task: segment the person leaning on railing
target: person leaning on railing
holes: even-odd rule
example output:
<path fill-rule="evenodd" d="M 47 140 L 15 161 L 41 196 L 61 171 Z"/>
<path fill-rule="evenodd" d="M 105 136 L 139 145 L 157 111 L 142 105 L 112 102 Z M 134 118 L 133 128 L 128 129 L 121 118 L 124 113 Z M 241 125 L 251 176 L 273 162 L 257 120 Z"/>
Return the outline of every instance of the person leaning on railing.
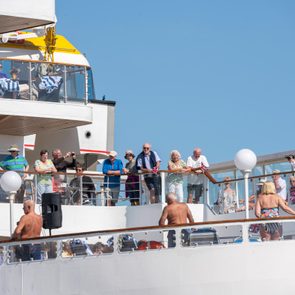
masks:
<path fill-rule="evenodd" d="M 140 197 L 139 190 L 139 177 L 137 173 L 135 156 L 132 150 L 128 150 L 125 152 L 125 156 L 124 158 L 128 161 L 123 169 L 123 172 L 128 175 L 125 186 L 125 194 L 126 198 L 129 198 L 131 205 L 139 205 L 139 195 Z"/>
<path fill-rule="evenodd" d="M 198 204 L 199 200 L 203 193 L 204 187 L 204 178 L 203 173 L 200 169 L 195 169 L 201 167 L 209 168 L 209 164 L 206 157 L 202 155 L 202 151 L 200 148 L 196 147 L 193 152 L 193 155 L 188 157 L 187 162 L 187 166 L 192 169 L 190 170 L 195 172 L 194 174 L 190 174 L 188 177 L 188 184 L 187 188 L 188 192 L 188 198 L 187 202 L 190 203 L 194 203 Z"/>
<path fill-rule="evenodd" d="M 168 163 L 168 170 L 172 171 L 168 174 L 168 188 L 169 192 L 175 193 L 176 197 L 179 202 L 183 202 L 183 173 L 191 171 L 190 170 L 186 164 L 181 158 L 181 154 L 176 150 L 172 150 L 170 154 L 170 159 Z"/>
<path fill-rule="evenodd" d="M 158 173 L 160 166 L 161 160 L 159 156 L 156 151 L 151 151 L 151 146 L 148 142 L 143 145 L 143 151 L 137 156 L 136 161 L 137 170 L 143 171 L 144 175 L 144 179 L 147 187 L 148 187 L 150 194 L 150 202 L 153 203 L 157 203 L 159 202 L 160 190 L 160 178 L 158 174 Z"/>
<path fill-rule="evenodd" d="M 35 171 L 40 175 L 37 175 L 37 203 L 41 204 L 42 200 L 42 194 L 45 193 L 52 193 L 53 191 L 52 173 L 57 172 L 57 171 L 54 165 L 50 159 L 48 159 L 48 151 L 44 149 L 40 151 L 40 159 L 35 161 L 34 167 Z"/>
<path fill-rule="evenodd" d="M 120 159 L 116 159 L 117 155 L 117 151 L 111 151 L 109 154 L 109 158 L 105 160 L 104 159 L 102 171 L 105 175 L 104 180 L 104 187 L 106 192 L 107 200 L 107 205 L 110 206 L 115 206 L 115 205 L 118 200 L 119 195 L 120 191 L 120 177 L 122 173 L 123 175 L 123 164 L 121 160 Z"/>
<path fill-rule="evenodd" d="M 277 217 L 279 216 L 279 207 L 283 209 L 286 212 L 290 214 L 295 215 L 295 211 L 286 205 L 285 202 L 276 192 L 275 186 L 273 182 L 265 182 L 262 188 L 262 192 L 259 196 L 255 208 L 255 215 L 259 218 L 265 218 L 265 219 Z M 260 225 L 260 231 L 261 237 L 263 241 L 275 240 L 279 240 L 280 236 L 281 228 L 279 223 L 268 223 Z"/>

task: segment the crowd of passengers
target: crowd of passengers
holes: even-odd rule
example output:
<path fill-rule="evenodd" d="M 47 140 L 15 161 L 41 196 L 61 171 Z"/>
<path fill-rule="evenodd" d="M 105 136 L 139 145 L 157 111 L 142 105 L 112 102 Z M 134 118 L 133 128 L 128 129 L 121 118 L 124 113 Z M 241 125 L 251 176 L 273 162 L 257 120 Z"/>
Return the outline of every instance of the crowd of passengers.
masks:
<path fill-rule="evenodd" d="M 102 166 L 102 171 L 104 175 L 104 181 L 103 188 L 107 206 L 115 206 L 119 199 L 120 193 L 121 175 L 127 175 L 125 187 L 125 198 L 130 200 L 131 205 L 140 205 L 140 192 L 145 189 L 149 195 L 150 203 L 158 203 L 161 190 L 161 180 L 158 172 L 161 164 L 161 160 L 157 152 L 152 150 L 150 143 L 145 143 L 142 148 L 142 152 L 136 157 L 132 150 L 127 150 L 125 154 L 126 164 L 124 168 L 122 160 L 118 159 L 116 151 L 111 151 Z M 68 152 L 64 156 L 59 148 L 52 151 L 52 159 L 49 159 L 49 154 L 47 150 L 40 150 L 40 158 L 35 161 L 34 165 L 34 169 L 37 174 L 37 203 L 42 203 L 42 193 L 60 192 L 65 193 L 64 189 L 67 185 L 67 178 L 64 174 L 68 168 L 76 170 L 76 177 L 70 181 L 69 186 L 70 190 L 65 190 L 70 194 L 71 204 L 88 204 L 95 198 L 96 190 L 94 183 L 91 177 L 84 174 L 84 167 L 76 159 L 76 154 L 73 152 Z M 192 155 L 184 162 L 181 158 L 180 153 L 176 150 L 171 151 L 169 163 L 167 167 L 170 173 L 168 175 L 168 191 L 176 194 L 178 201 L 183 202 L 183 174 L 188 173 L 188 183 L 187 187 L 188 195 L 187 203 L 198 203 L 204 189 L 204 178 L 203 173 L 209 166 L 208 162 L 205 156 L 201 154 L 201 148 L 195 148 Z M 0 169 L 5 170 L 11 170 L 24 172 L 22 176 L 25 180 L 29 170 L 29 166 L 27 160 L 19 154 L 20 151 L 18 145 L 11 145 L 8 150 L 9 154 L 0 164 Z M 24 183 L 17 193 L 15 199 L 17 203 L 23 201 L 25 187 Z M 140 187 L 140 177 L 138 172 L 142 173 L 144 181 L 142 187 Z"/>
<path fill-rule="evenodd" d="M 59 101 L 59 94 L 60 90 L 63 80 L 61 71 L 56 69 L 53 65 L 47 64 L 39 64 L 32 77 L 32 86 L 31 93 L 29 88 L 28 81 L 20 79 L 21 71 L 19 68 L 13 68 L 9 71 L 9 75 L 3 72 L 3 67 L 0 62 L 0 97 L 18 99 L 29 99 L 31 94 L 33 100 L 55 101 Z"/>
<path fill-rule="evenodd" d="M 158 203 L 161 192 L 161 179 L 158 172 L 161 164 L 161 160 L 157 152 L 152 149 L 148 142 L 142 145 L 142 152 L 135 156 L 132 150 L 126 150 L 125 155 L 126 163 L 124 168 L 122 160 L 118 158 L 116 151 L 111 151 L 101 167 L 104 175 L 103 191 L 106 206 L 115 206 L 120 198 L 121 175 L 127 175 L 125 186 L 125 198 L 130 200 L 131 205 L 140 205 L 141 190 L 146 190 L 145 194 L 149 195 L 150 203 Z M 97 191 L 94 182 L 90 176 L 84 174 L 84 166 L 77 162 L 75 152 L 67 152 L 64 156 L 60 149 L 53 149 L 52 154 L 52 159 L 49 159 L 49 153 L 45 149 L 40 151 L 40 158 L 35 161 L 34 169 L 37 174 L 37 194 L 36 203 L 42 203 L 42 193 L 59 192 L 64 197 L 63 201 L 72 204 L 95 204 Z M 171 150 L 170 159 L 167 166 L 169 172 L 167 178 L 168 192 L 175 193 L 178 202 L 184 202 L 184 175 L 187 175 L 187 203 L 193 203 L 198 204 L 204 190 L 204 173 L 209 167 L 209 163 L 198 146 L 193 151 L 192 155 L 188 157 L 186 162 L 181 159 L 181 154 L 176 150 Z M 238 204 L 235 191 L 231 186 L 231 178 L 225 177 L 223 186 L 219 192 L 218 197 L 215 203 L 218 213 L 223 214 L 245 210 L 245 204 Z M 11 145 L 8 150 L 9 154 L 0 164 L 0 170 L 11 170 L 23 172 L 21 176 L 26 179 L 29 169 L 28 161 L 19 154 L 20 150 L 17 145 Z M 295 176 L 290 176 L 290 188 L 288 194 L 286 182 L 280 175 L 280 170 L 274 170 L 272 178 L 277 194 L 287 203 L 295 204 Z M 254 209 L 255 201 L 261 192 L 261 188 L 266 179 L 261 179 L 257 186 L 257 193 L 249 197 L 249 208 Z M 15 198 L 16 202 L 23 202 L 25 187 L 25 181 L 17 193 Z M 67 184 L 67 176 L 64 174 L 69 169 L 75 169 L 76 173 L 74 178 Z M 288 156 L 288 160 L 295 169 L 295 160 L 293 156 Z M 140 185 L 140 176 L 138 172 L 142 172 L 143 185 Z"/>

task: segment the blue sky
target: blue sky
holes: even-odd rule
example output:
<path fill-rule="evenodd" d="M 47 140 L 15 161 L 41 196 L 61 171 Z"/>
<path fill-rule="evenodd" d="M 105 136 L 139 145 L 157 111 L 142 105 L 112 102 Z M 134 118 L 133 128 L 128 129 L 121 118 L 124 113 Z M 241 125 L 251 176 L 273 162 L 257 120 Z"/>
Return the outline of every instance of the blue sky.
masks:
<path fill-rule="evenodd" d="M 293 143 L 295 70 L 295 1 L 251 0 L 244 1 L 228 0 L 106 0 L 91 1 L 64 0 L 56 2 L 58 23 L 57 32 L 64 35 L 81 51 L 85 53 L 92 66 L 95 80 L 96 96 L 117 101 L 115 123 L 115 148 L 123 160 L 125 149 L 132 149 L 138 154 L 144 141 L 150 142 L 163 160 L 162 168 L 166 168 L 169 154 L 172 149 L 178 149 L 185 160 L 191 154 L 194 147 L 200 146 L 210 162 L 219 162 L 233 159 L 236 152 L 242 148 L 249 148 L 259 155 L 294 149 Z"/>

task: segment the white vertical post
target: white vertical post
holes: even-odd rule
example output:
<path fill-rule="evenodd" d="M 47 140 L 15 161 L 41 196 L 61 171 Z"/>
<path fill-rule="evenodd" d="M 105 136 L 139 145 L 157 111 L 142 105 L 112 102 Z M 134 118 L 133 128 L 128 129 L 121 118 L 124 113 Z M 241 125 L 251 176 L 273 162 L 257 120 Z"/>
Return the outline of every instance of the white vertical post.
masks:
<path fill-rule="evenodd" d="M 210 184 L 208 179 L 206 177 L 206 181 L 203 183 L 205 184 L 204 187 L 204 204 L 209 206 L 210 202 L 209 187 Z"/>
<path fill-rule="evenodd" d="M 246 219 L 249 219 L 249 183 L 248 181 L 250 172 L 252 171 L 250 170 L 244 170 L 244 182 L 245 188 L 244 186 L 245 198 L 245 208 L 246 212 L 245 213 Z"/>
<path fill-rule="evenodd" d="M 142 177 L 142 175 L 140 174 L 138 174 L 139 184 L 139 201 L 140 205 L 143 205 L 144 203 L 142 199 L 143 198 L 142 193 L 142 189 L 143 191 L 142 186 L 142 180 L 143 182 Z"/>
<path fill-rule="evenodd" d="M 239 200 L 239 190 L 238 183 L 236 180 L 235 184 L 235 196 L 237 207 L 238 208 L 240 207 Z M 237 177 L 237 170 L 234 170 L 234 178 L 236 179 Z"/>
<path fill-rule="evenodd" d="M 88 68 L 84 67 L 84 72 L 85 76 L 84 74 L 85 78 L 84 76 L 85 86 L 85 93 L 84 91 L 85 95 L 85 104 L 88 104 L 88 74 L 87 69 Z"/>
<path fill-rule="evenodd" d="M 160 172 L 161 182 L 161 203 L 165 203 L 165 196 L 166 192 L 165 183 L 165 172 Z"/>
<path fill-rule="evenodd" d="M 79 176 L 80 184 L 80 189 L 79 187 L 80 191 L 80 205 L 83 205 L 83 180 L 82 176 Z"/>
<path fill-rule="evenodd" d="M 14 207 L 13 209 L 14 200 L 16 192 L 15 191 L 11 191 L 9 194 L 10 211 L 10 234 L 11 238 L 14 230 Z"/>
<path fill-rule="evenodd" d="M 38 180 L 39 174 L 35 174 L 34 179 L 34 193 L 32 193 L 33 199 L 33 200 L 35 203 L 36 204 L 37 204 L 38 198 Z"/>

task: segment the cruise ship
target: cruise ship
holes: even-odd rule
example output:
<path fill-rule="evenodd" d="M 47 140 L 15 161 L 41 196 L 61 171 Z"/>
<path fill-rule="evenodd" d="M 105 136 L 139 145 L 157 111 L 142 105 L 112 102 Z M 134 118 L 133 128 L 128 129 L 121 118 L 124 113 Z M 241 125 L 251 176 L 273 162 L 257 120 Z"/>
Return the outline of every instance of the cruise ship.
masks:
<path fill-rule="evenodd" d="M 140 204 L 132 207 L 125 191 L 126 176 L 121 176 L 120 197 L 117 206 L 107 207 L 108 191 L 104 188 L 103 174 L 96 172 L 96 165 L 108 156 L 114 145 L 115 101 L 96 100 L 91 67 L 84 55 L 64 37 L 55 33 L 55 4 L 53 0 L 42 0 L 42 7 L 37 0 L 15 0 L 8 8 L 1 4 L 0 13 L 0 159 L 6 158 L 10 144 L 17 144 L 32 168 L 42 148 L 51 151 L 57 147 L 64 151 L 76 152 L 79 162 L 83 163 L 95 186 L 90 202 L 83 204 L 83 190 L 78 188 L 80 202 L 73 202 L 73 193 L 70 184 L 75 175 L 74 171 L 68 171 L 64 185 L 58 190 L 61 200 L 62 224 L 56 228 L 42 230 L 42 236 L 31 240 L 15 241 L 10 240 L 12 231 L 22 214 L 22 204 L 3 191 L 0 192 L 0 294 L 5 295 L 49 295 L 103 294 L 182 295 L 200 294 L 204 295 L 227 294 L 294 294 L 292 280 L 295 257 L 293 253 L 295 232 L 294 218 L 282 212 L 278 220 L 281 227 L 281 236 L 279 240 L 266 242 L 261 240 L 258 226 L 272 222 L 255 218 L 253 204 L 259 182 L 272 179 L 274 169 L 286 182 L 288 192 L 291 188 L 288 180 L 295 174 L 286 156 L 295 154 L 294 150 L 256 157 L 249 167 L 239 167 L 239 160 L 247 164 L 249 151 L 244 152 L 244 159 L 213 164 L 204 176 L 204 190 L 199 204 L 188 204 L 196 223 L 173 226 L 157 226 L 163 209 L 171 171 L 162 170 L 158 172 L 161 182 L 161 193 L 159 203 L 151 204 L 141 173 L 139 177 Z M 225 210 L 221 198 L 225 184 L 224 177 L 230 177 L 230 184 L 235 193 L 234 210 Z M 18 254 L 23 245 L 41 245 L 41 259 L 23 260 Z M 36 200 L 36 187 L 38 176 L 31 167 L 29 175 L 24 181 L 26 189 L 25 198 Z M 173 246 L 168 244 L 168 232 L 174 236 Z M 188 174 L 183 174 L 183 184 L 185 192 Z M 41 204 L 37 204 L 36 213 L 43 213 Z M 294 207 L 289 199 L 289 207 Z"/>

